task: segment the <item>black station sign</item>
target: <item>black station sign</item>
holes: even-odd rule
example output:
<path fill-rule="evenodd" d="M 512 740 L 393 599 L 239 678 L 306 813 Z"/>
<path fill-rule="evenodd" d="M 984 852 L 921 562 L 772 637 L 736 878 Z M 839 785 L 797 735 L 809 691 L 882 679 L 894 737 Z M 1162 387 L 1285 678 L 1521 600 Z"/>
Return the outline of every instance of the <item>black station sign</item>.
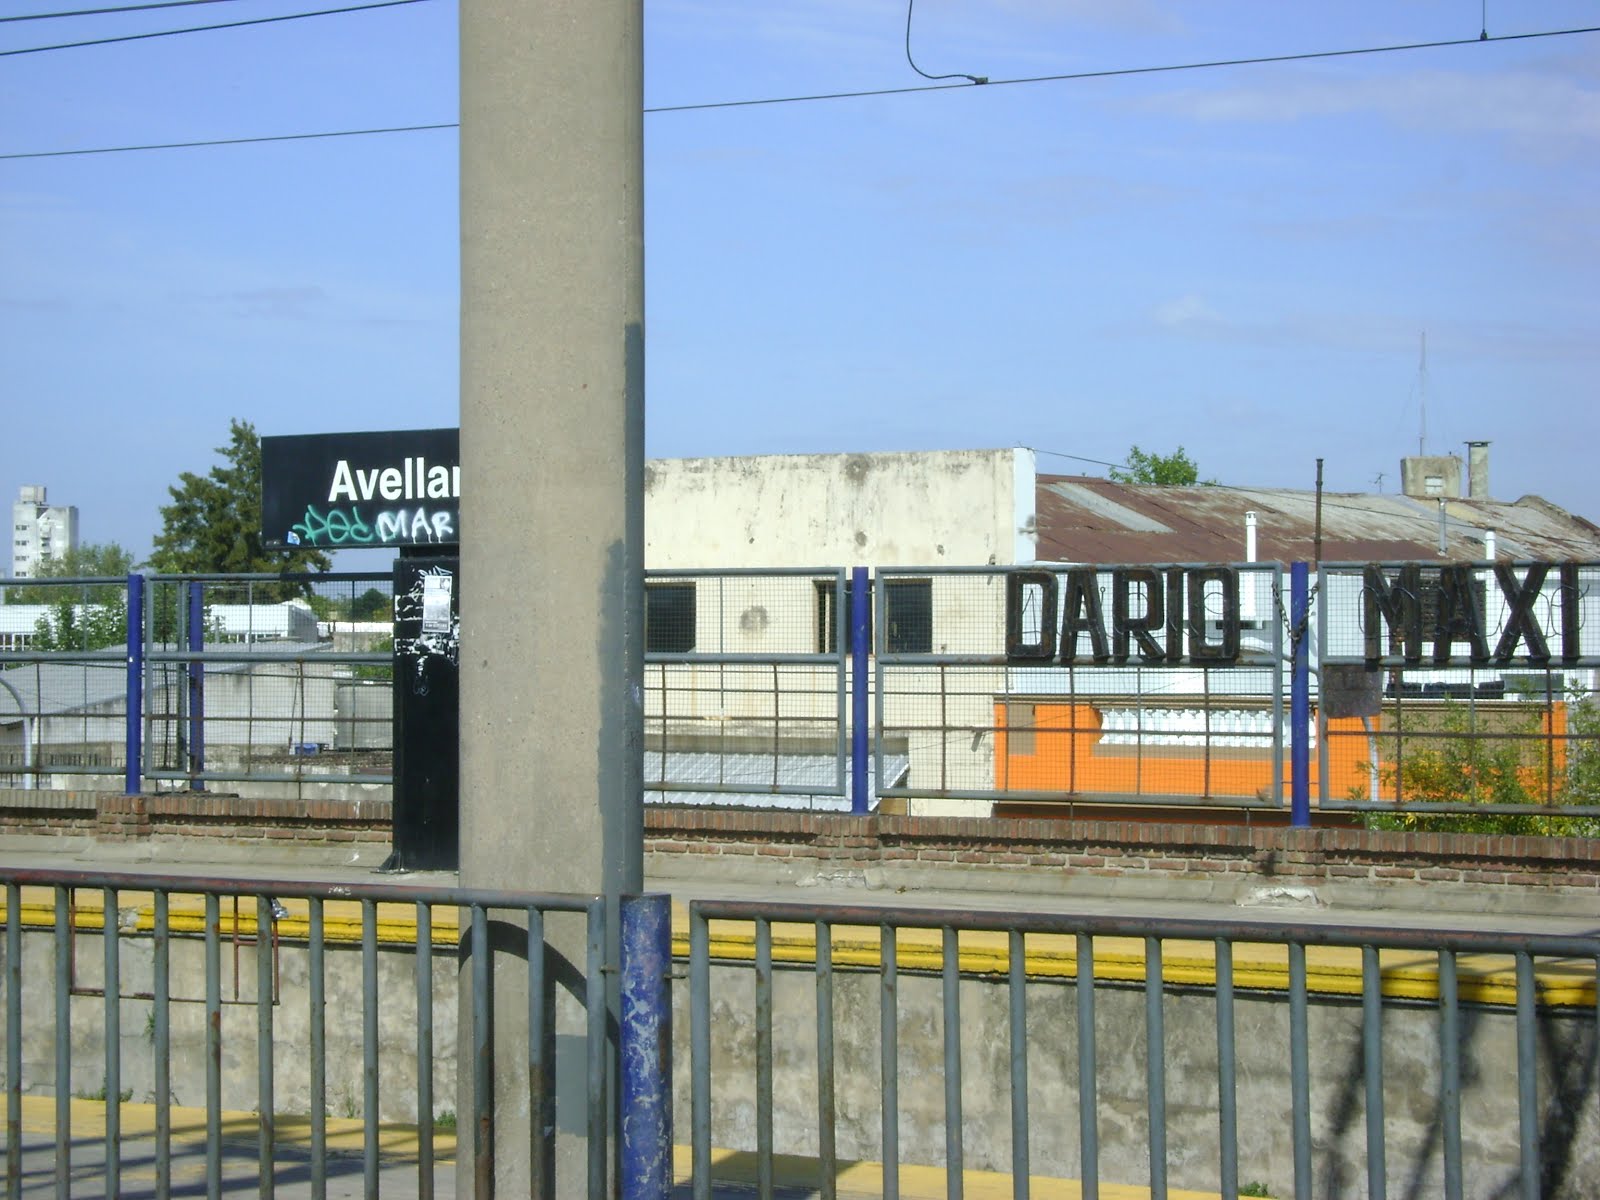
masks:
<path fill-rule="evenodd" d="M 459 543 L 459 430 L 444 429 L 262 437 L 262 538 L 267 548 L 313 547 L 321 550 L 394 546 L 452 546 Z"/>

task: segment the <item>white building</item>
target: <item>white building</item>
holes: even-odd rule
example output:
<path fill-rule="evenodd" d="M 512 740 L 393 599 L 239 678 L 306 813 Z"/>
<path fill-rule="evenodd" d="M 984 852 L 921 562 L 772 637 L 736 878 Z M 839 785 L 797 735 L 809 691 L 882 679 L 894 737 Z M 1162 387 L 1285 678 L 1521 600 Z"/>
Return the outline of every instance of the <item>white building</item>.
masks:
<path fill-rule="evenodd" d="M 78 545 L 78 512 L 75 506 L 48 505 L 46 495 L 46 487 L 42 485 L 23 485 L 13 508 L 11 575 L 17 578 L 29 578 L 37 574 L 39 562 L 48 558 L 62 559 Z"/>

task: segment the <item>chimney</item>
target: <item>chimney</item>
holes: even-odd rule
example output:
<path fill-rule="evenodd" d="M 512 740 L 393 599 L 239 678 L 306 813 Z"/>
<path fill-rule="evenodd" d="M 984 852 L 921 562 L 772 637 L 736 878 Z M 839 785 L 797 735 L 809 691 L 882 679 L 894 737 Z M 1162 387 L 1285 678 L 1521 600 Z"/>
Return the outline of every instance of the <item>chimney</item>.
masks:
<path fill-rule="evenodd" d="M 1486 500 L 1490 499 L 1488 471 L 1489 473 L 1489 441 L 1470 441 L 1466 443 L 1468 450 L 1468 498 L 1476 500 Z"/>

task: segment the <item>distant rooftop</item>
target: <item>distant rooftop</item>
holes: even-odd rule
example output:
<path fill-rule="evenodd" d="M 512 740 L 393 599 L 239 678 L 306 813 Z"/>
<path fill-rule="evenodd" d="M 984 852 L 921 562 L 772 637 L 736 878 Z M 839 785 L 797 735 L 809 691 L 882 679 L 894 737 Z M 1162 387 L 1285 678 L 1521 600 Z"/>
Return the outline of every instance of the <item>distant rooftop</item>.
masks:
<path fill-rule="evenodd" d="M 1037 558 L 1041 561 L 1103 563 L 1244 561 L 1246 553 L 1246 512 L 1256 513 L 1258 561 L 1310 561 L 1314 556 L 1316 493 L 1303 490 L 1209 486 L 1153 486 L 1120 484 L 1100 477 L 1037 475 Z M 1494 534 L 1496 558 L 1554 561 L 1570 559 L 1600 560 L 1600 527 L 1533 495 L 1512 502 L 1458 498 L 1443 499 L 1446 551 L 1439 551 L 1440 501 L 1399 494 L 1323 493 L 1321 559 L 1328 562 L 1397 560 L 1478 561 L 1485 559 L 1485 534 Z"/>

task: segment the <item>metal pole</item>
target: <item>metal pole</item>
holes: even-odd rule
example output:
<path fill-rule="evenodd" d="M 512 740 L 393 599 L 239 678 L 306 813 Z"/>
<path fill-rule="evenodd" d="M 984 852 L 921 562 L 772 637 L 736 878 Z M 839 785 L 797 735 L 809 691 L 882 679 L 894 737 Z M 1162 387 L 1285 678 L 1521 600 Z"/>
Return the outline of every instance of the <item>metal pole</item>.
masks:
<path fill-rule="evenodd" d="M 205 750 L 204 663 L 198 660 L 190 662 L 188 670 L 189 724 L 189 786 L 194 791 L 204 791 Z M 204 647 L 204 622 L 203 583 L 192 580 L 188 585 L 188 607 L 187 640 L 189 651 L 197 653 L 202 652 Z"/>
<path fill-rule="evenodd" d="M 1309 642 L 1306 629 L 1309 607 L 1309 584 L 1307 563 L 1295 561 L 1290 568 L 1290 615 L 1292 668 L 1291 691 L 1291 826 L 1299 828 L 1310 827 L 1309 782 Z"/>
<path fill-rule="evenodd" d="M 117 919 L 117 891 L 111 887 L 102 891 L 102 930 L 104 973 L 103 986 L 103 1015 L 105 1118 L 105 1185 L 109 1196 L 119 1195 L 121 1188 L 121 1058 L 119 937 Z"/>
<path fill-rule="evenodd" d="M 20 886 L 9 882 L 6 887 L 6 942 L 5 977 L 6 981 L 7 1191 L 8 1200 L 20 1200 L 22 1172 L 22 1083 L 21 1078 L 22 1044 Z"/>
<path fill-rule="evenodd" d="M 141 757 L 142 753 L 143 675 L 144 576 L 131 572 L 127 578 L 126 642 L 127 662 L 125 716 L 125 794 L 138 795 L 142 787 Z"/>
<path fill-rule="evenodd" d="M 942 933 L 943 1035 L 945 1102 L 946 1192 L 948 1200 L 962 1200 L 964 1193 L 964 1162 L 961 1054 L 960 984 L 959 965 L 959 938 L 955 926 L 946 926 Z"/>
<path fill-rule="evenodd" d="M 851 811 L 856 814 L 869 812 L 869 693 L 871 604 L 867 567 L 853 567 L 850 585 L 850 629 L 852 728 L 851 757 Z"/>
<path fill-rule="evenodd" d="M 669 895 L 626 896 L 622 904 L 621 1100 L 622 1106 L 620 1192 L 624 1200 L 666 1200 L 672 1190 L 671 995 L 671 908 Z M 538 1035 L 530 1029 L 530 1041 Z"/>
<path fill-rule="evenodd" d="M 71 1089 L 71 1038 L 70 1005 L 72 946 L 70 926 L 70 897 L 67 887 L 57 886 L 55 890 L 54 960 L 55 1048 L 55 1191 L 59 1200 L 66 1200 L 70 1189 L 72 1144 L 70 1107 Z"/>

